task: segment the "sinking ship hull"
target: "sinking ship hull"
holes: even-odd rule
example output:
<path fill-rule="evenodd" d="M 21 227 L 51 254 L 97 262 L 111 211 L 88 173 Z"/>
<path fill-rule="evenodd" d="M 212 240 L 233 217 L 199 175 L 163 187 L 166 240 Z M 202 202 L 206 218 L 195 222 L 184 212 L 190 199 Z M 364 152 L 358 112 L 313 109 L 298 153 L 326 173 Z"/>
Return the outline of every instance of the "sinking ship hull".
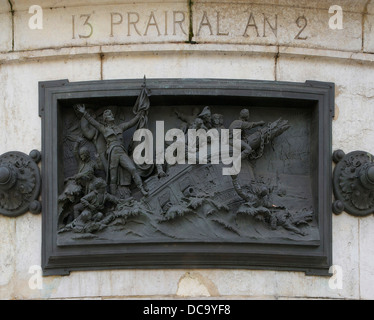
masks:
<path fill-rule="evenodd" d="M 185 165 L 174 165 L 169 168 L 168 176 L 160 179 L 155 175 L 145 181 L 150 192 L 149 197 L 144 201 L 148 203 L 150 210 L 158 211 L 161 210 L 164 202 L 169 200 L 172 204 L 178 202 L 184 195 L 187 188 L 192 188 L 191 192 L 203 192 L 212 197 L 217 201 L 230 208 L 234 205 L 243 201 L 238 195 L 233 186 L 231 175 L 223 175 L 223 168 L 228 166 L 221 164 L 187 164 Z M 255 152 L 257 158 L 262 156 L 264 146 L 290 128 L 287 120 L 279 119 L 255 131 L 247 138 L 247 142 Z M 250 183 L 255 180 L 253 169 L 248 159 L 244 159 L 241 164 L 239 179 L 245 184 Z"/>

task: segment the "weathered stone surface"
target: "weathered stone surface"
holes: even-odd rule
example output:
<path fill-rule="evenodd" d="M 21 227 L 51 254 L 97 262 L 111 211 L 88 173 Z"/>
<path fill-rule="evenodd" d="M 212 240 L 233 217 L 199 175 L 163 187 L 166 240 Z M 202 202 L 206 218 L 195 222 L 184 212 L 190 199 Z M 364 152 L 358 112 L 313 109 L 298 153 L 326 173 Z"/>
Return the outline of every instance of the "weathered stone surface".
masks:
<path fill-rule="evenodd" d="M 69 277 L 49 277 L 46 279 L 60 279 L 53 282 L 53 290 L 50 290 L 50 298 L 87 297 L 113 297 L 117 296 L 121 297 L 142 296 L 168 296 L 176 294 L 178 282 L 180 278 L 186 271 L 180 270 L 169 270 L 122 270 L 106 271 L 84 272 L 72 272 Z"/>
<path fill-rule="evenodd" d="M 16 150 L 28 153 L 33 149 L 41 149 L 41 130 L 38 106 L 38 82 L 43 80 L 67 79 L 71 81 L 88 80 L 100 80 L 100 57 L 88 59 L 55 60 L 43 61 L 42 65 L 39 61 L 23 63 L 0 65 L 0 86 L 2 94 L 0 98 L 1 109 L 0 128 L 6 128 L 5 133 L 0 135 L 0 154 L 12 150 Z M 1 217 L 0 230 L 0 256 L 6 258 L 0 262 L 0 293 L 5 298 L 23 298 L 40 297 L 42 292 L 30 289 L 28 283 L 31 276 L 29 272 L 30 266 L 41 264 L 41 217 L 29 214 L 13 219 Z M 52 281 L 47 279 L 45 290 L 50 290 L 48 283 Z"/>
<path fill-rule="evenodd" d="M 363 35 L 364 39 L 363 43 L 364 47 L 364 52 L 374 53 L 374 12 L 373 12 L 370 14 L 365 15 L 364 22 L 364 31 Z"/>
<path fill-rule="evenodd" d="M 94 7 L 102 5 L 107 5 L 115 3 L 126 4 L 133 4 L 136 2 L 132 0 L 111 1 L 113 0 L 90 0 L 88 5 L 86 0 L 44 0 L 39 4 L 46 8 L 57 8 L 70 7 L 68 6 L 74 7 L 89 6 Z M 22 11 L 28 10 L 29 7 L 36 4 L 35 0 L 11 0 L 13 3 L 13 8 L 16 10 L 24 10 Z M 158 0 L 137 0 L 136 3 L 143 4 L 153 3 L 154 5 L 161 2 Z M 185 3 L 185 0 L 172 0 L 169 2 L 176 3 Z M 9 1 L 7 0 L 1 0 L 4 1 Z"/>
<path fill-rule="evenodd" d="M 333 216 L 333 264 L 341 267 L 342 273 L 342 288 L 330 288 L 328 281 L 333 281 L 333 279 L 327 279 L 326 296 L 334 296 L 337 298 L 342 298 L 359 299 L 359 289 L 360 287 L 358 282 L 359 276 L 359 255 L 358 255 L 360 244 L 358 223 L 357 218 L 344 213 L 338 216 Z"/>
<path fill-rule="evenodd" d="M 177 2 L 173 3 L 160 4 L 148 3 L 116 5 L 95 6 L 43 8 L 43 30 L 33 30 L 28 27 L 29 20 L 32 15 L 25 11 L 15 11 L 15 50 L 26 50 L 42 48 L 114 44 L 123 44 L 154 42 L 182 42 L 188 40 L 188 11 L 185 3 Z"/>
<path fill-rule="evenodd" d="M 374 295 L 373 293 L 374 281 L 374 245 L 373 247 L 374 235 L 373 231 L 374 229 L 374 221 L 373 216 L 368 216 L 368 217 L 360 219 L 359 223 L 360 233 L 359 237 L 360 243 L 359 260 L 360 280 L 360 298 L 365 299 L 372 300 Z"/>
<path fill-rule="evenodd" d="M 11 7 L 8 1 L 9 0 L 0 0 L 0 31 L 1 29 L 0 36 L 0 52 L 7 52 L 12 50 L 12 20 Z"/>
<path fill-rule="evenodd" d="M 229 56 L 222 53 L 206 53 L 193 52 L 189 53 L 171 54 L 166 53 L 136 54 L 129 53 L 125 55 L 108 55 L 103 58 L 103 79 L 110 79 L 133 78 L 142 78 L 144 74 L 148 78 L 156 78 L 160 77 L 169 78 L 201 78 L 207 75 L 211 78 L 257 79 L 274 80 L 274 65 L 273 54 L 260 56 L 260 54 L 237 54 Z"/>
<path fill-rule="evenodd" d="M 211 270 L 207 271 L 202 271 L 200 274 L 214 282 L 220 295 L 225 297 L 234 296 L 242 296 L 263 297 L 267 298 L 276 296 L 276 288 L 273 281 L 276 273 L 275 271 L 264 271 L 260 270 L 256 271 L 250 270 L 233 270 L 229 272 L 225 270 Z"/>
<path fill-rule="evenodd" d="M 16 249 L 14 253 L 15 257 L 14 290 L 14 298 L 19 299 L 38 298 L 40 295 L 40 290 L 29 285 L 29 281 L 33 281 L 32 275 L 36 276 L 41 275 L 40 271 L 41 253 L 41 240 L 40 236 L 41 232 L 41 216 L 35 216 L 31 214 L 26 214 L 16 219 L 15 246 Z M 39 275 L 36 271 L 32 268 L 37 268 L 39 271 Z M 36 277 L 35 279 L 35 285 L 36 283 Z"/>
<path fill-rule="evenodd" d="M 282 298 L 337 298 L 348 297 L 353 299 L 358 298 L 359 286 L 355 280 L 358 277 L 357 260 L 347 262 L 343 263 L 345 258 L 338 253 L 334 255 L 334 263 L 340 264 L 343 269 L 343 289 L 338 289 L 330 288 L 329 282 L 331 278 L 327 277 L 306 276 L 304 273 L 259 270 L 255 271 L 251 270 L 204 270 L 200 270 L 199 273 L 207 281 L 214 283 L 220 296 L 225 297 L 245 296 L 255 298 L 277 299 Z M 353 249 L 349 241 L 349 252 L 354 254 L 354 250 L 357 250 L 357 234 L 350 234 L 349 232 L 344 235 L 349 236 L 350 241 L 354 242 Z M 346 245 L 343 250 L 347 250 Z M 357 223 L 355 229 L 357 230 Z"/>
<path fill-rule="evenodd" d="M 288 7 L 319 9 L 323 10 L 327 10 L 334 5 L 338 5 L 342 7 L 344 11 L 360 13 L 364 11 L 368 3 L 368 0 L 338 0 L 340 1 L 332 0 L 321 0 L 317 1 L 303 0 L 294 1 L 294 0 L 263 0 L 259 1 L 252 1 L 253 4 L 273 5 L 285 7 L 290 6 Z M 220 3 L 229 3 L 248 4 L 248 0 L 221 0 Z M 196 0 L 195 3 L 212 3 L 212 0 Z"/>
<path fill-rule="evenodd" d="M 323 1 L 317 5 L 308 2 L 278 1 L 275 5 L 272 1 L 250 4 L 239 0 L 216 2 L 195 0 L 190 8 L 187 1 L 177 0 L 165 3 L 151 1 L 129 2 L 116 5 L 103 0 L 98 0 L 87 6 L 82 0 L 64 3 L 49 1 L 43 4 L 43 30 L 33 30 L 29 28 L 29 20 L 34 15 L 29 13 L 30 1 L 21 1 L 14 5 L 15 13 L 15 50 L 22 50 L 75 46 L 144 43 L 170 43 L 192 41 L 199 43 L 227 43 L 293 46 L 305 48 L 318 48 L 338 50 L 360 51 L 362 47 L 363 22 L 362 15 L 366 9 L 364 0 L 351 2 L 346 1 L 340 2 L 344 15 L 344 26 L 342 30 L 332 30 L 329 26 L 329 20 L 333 14 L 328 12 L 334 1 Z M 190 27 L 190 12 L 192 16 Z M 367 39 L 369 45 L 371 39 Z"/>
<path fill-rule="evenodd" d="M 0 0 L 0 13 L 6 12 L 10 12 L 11 10 L 11 8 L 8 0 Z"/>
<path fill-rule="evenodd" d="M 361 149 L 372 153 L 374 150 L 372 144 L 374 136 L 374 130 L 372 125 L 374 118 L 374 110 L 372 106 L 374 102 L 374 89 L 370 84 L 372 80 L 374 68 L 372 64 L 364 63 L 358 63 L 354 61 L 342 61 L 329 59 L 317 58 L 288 57 L 283 59 L 281 55 L 277 65 L 277 80 L 288 81 L 299 81 L 314 80 L 335 82 L 336 87 L 336 93 L 335 102 L 339 109 L 339 115 L 337 120 L 333 122 L 333 149 L 342 149 L 348 152 Z"/>
<path fill-rule="evenodd" d="M 0 299 L 6 299 L 10 298 L 13 286 L 12 280 L 14 275 L 15 269 L 15 259 L 14 252 L 16 247 L 15 238 L 15 234 L 16 224 L 15 220 L 7 217 L 0 217 L 0 255 L 1 259 L 0 268 Z"/>
<path fill-rule="evenodd" d="M 344 50 L 356 51 L 361 50 L 362 37 L 361 14 L 350 12 L 344 12 L 344 28 L 340 30 L 332 30 L 329 26 L 329 20 L 332 15 L 328 13 L 328 9 L 316 9 L 299 5 L 269 4 L 270 5 L 247 4 L 240 1 L 227 3 L 212 3 L 204 1 L 196 1 L 193 8 L 194 32 L 193 40 L 199 43 L 209 42 L 222 43 L 268 44 L 275 45 Z"/>
<path fill-rule="evenodd" d="M 200 297 L 219 296 L 219 293 L 213 281 L 211 281 L 208 277 L 204 277 L 201 273 L 194 271 L 196 272 L 188 272 L 181 277 L 178 284 L 178 288 L 176 294 L 182 297 Z"/>
<path fill-rule="evenodd" d="M 12 49 L 12 16 L 10 12 L 0 12 L 0 31 L 1 29 L 0 36 L 0 52 L 4 52 L 11 51 Z"/>
<path fill-rule="evenodd" d="M 88 59 L 79 58 L 75 59 L 56 60 L 36 61 L 25 63 L 5 64 L 0 67 L 0 76 L 3 95 L 0 98 L 2 106 L 2 115 L 0 118 L 0 126 L 8 129 L 5 134 L 0 135 L 0 151 L 4 152 L 14 150 L 22 151 L 27 154 L 33 149 L 41 150 L 41 121 L 39 115 L 39 111 L 38 82 L 45 80 L 68 79 L 71 81 L 88 80 L 95 80 L 100 79 L 100 57 L 96 56 Z"/>

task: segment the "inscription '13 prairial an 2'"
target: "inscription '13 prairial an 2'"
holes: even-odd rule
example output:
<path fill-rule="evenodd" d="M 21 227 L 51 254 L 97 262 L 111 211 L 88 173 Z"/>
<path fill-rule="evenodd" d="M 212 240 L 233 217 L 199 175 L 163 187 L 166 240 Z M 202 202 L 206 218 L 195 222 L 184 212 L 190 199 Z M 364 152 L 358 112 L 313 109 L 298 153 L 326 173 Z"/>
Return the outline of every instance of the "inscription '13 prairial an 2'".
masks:
<path fill-rule="evenodd" d="M 195 15 L 193 33 L 196 37 L 203 36 L 220 36 L 241 37 L 251 39 L 271 37 L 278 38 L 280 33 L 280 21 L 284 18 L 277 13 L 271 14 L 267 14 L 259 12 L 250 12 L 242 14 L 234 19 L 219 11 L 210 12 L 204 11 Z M 158 37 L 169 36 L 187 36 L 191 31 L 189 25 L 189 13 L 182 11 L 151 11 L 147 13 L 141 13 L 134 11 L 120 12 L 114 11 L 107 14 L 107 21 L 108 37 L 122 36 L 131 37 L 137 37 L 154 36 Z M 72 27 L 72 39 L 85 39 L 90 38 L 95 34 L 96 22 L 95 20 L 96 14 L 93 12 L 89 13 L 72 15 L 71 21 Z M 294 21 L 287 22 L 288 26 L 293 28 L 295 35 L 292 35 L 295 40 L 308 40 L 308 35 L 307 31 L 308 19 L 305 15 L 297 16 Z M 290 28 L 282 28 L 288 32 Z"/>

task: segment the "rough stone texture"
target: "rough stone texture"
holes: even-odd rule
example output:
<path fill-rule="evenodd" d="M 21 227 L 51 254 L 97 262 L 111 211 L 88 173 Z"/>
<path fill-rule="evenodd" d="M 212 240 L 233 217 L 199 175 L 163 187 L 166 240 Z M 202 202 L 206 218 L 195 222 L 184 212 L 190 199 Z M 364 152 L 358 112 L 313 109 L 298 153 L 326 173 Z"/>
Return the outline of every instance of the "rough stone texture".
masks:
<path fill-rule="evenodd" d="M 374 51 L 374 32 L 373 34 L 374 28 L 374 4 L 372 0 L 368 0 L 366 7 L 364 9 L 363 20 L 363 48 L 364 52 L 366 52 L 373 53 Z"/>
<path fill-rule="evenodd" d="M 27 214 L 18 218 L 16 222 L 15 245 L 15 257 L 14 298 L 19 299 L 38 298 L 39 294 L 38 290 L 31 290 L 28 284 L 32 273 L 28 273 L 31 266 L 39 266 L 41 259 L 41 240 L 40 236 L 41 232 L 41 216 L 34 216 L 31 214 Z"/>
<path fill-rule="evenodd" d="M 42 3 L 43 7 L 50 8 L 61 8 L 70 6 L 75 7 L 87 6 L 87 0 L 43 0 Z M 124 3 L 133 4 L 136 2 L 132 0 L 90 0 L 88 6 L 94 6 L 112 4 L 122 4 Z M 36 3 L 35 0 L 10 0 L 13 2 L 13 6 L 15 10 L 28 10 L 28 8 Z M 160 3 L 160 0 L 137 0 L 136 3 L 143 4 L 149 4 L 147 3 L 155 4 Z M 171 3 L 186 3 L 186 0 L 170 0 L 162 2 Z M 1 0 L 6 1 L 8 0 Z M 349 1 L 345 0 L 343 1 Z"/>
<path fill-rule="evenodd" d="M 0 136 L 0 154 L 9 151 L 15 150 L 24 152 L 28 154 L 32 149 L 41 149 L 41 121 L 38 115 L 38 81 L 66 78 L 71 81 L 88 80 L 100 80 L 100 57 L 95 58 L 85 59 L 48 60 L 25 63 L 12 63 L 0 66 L 0 82 L 1 90 L 0 103 L 1 107 L 0 128 L 7 128 Z M 32 274 L 28 274 L 31 265 L 40 265 L 41 255 L 41 216 L 34 216 L 29 213 L 16 219 L 0 217 L 0 254 L 1 258 L 0 271 L 0 298 L 31 298 L 40 297 L 40 292 L 29 289 L 28 282 Z"/>
<path fill-rule="evenodd" d="M 199 53 L 199 52 L 184 54 L 160 54 L 156 52 L 151 54 L 143 54 L 109 55 L 104 57 L 103 62 L 103 79 L 140 78 L 145 75 L 149 78 L 156 78 L 160 77 L 167 78 L 199 78 L 203 77 L 216 78 L 226 77 L 231 78 L 248 78 L 270 80 L 274 79 L 273 67 L 274 67 L 273 55 L 267 55 L 237 54 L 229 56 L 222 53 Z"/>
<path fill-rule="evenodd" d="M 216 297 L 220 295 L 216 287 L 214 282 L 207 277 L 202 275 L 203 274 L 196 272 L 188 272 L 180 278 L 178 285 L 177 295 L 183 297 L 207 297 L 211 296 Z"/>
<path fill-rule="evenodd" d="M 9 0 L 0 0 L 0 13 L 6 12 L 10 12 L 10 5 L 8 1 Z"/>
<path fill-rule="evenodd" d="M 117 5 L 101 5 L 48 8 L 43 9 L 43 30 L 33 30 L 28 27 L 29 20 L 32 15 L 25 11 L 15 11 L 15 50 L 22 50 L 75 46 L 85 46 L 109 44 L 159 42 L 182 42 L 188 40 L 188 11 L 185 3 L 177 2 L 175 3 L 148 3 Z"/>
<path fill-rule="evenodd" d="M 150 271 L 144 270 L 115 270 L 113 271 L 79 272 L 74 272 L 68 277 L 48 277 L 47 280 L 52 279 L 50 283 L 49 290 L 43 293 L 49 297 L 57 299 L 73 297 L 103 297 L 124 296 L 128 297 L 135 296 L 162 296 L 175 295 L 179 279 L 184 272 L 181 270 L 154 270 Z"/>
<path fill-rule="evenodd" d="M 0 52 L 4 52 L 11 51 L 12 49 L 12 16 L 10 12 L 1 12 L 0 10 L 0 31 L 1 29 L 0 36 Z"/>
<path fill-rule="evenodd" d="M 373 53 L 374 51 L 374 14 L 368 14 L 365 19 L 364 40 L 364 52 Z"/>
<path fill-rule="evenodd" d="M 374 52 L 373 20 L 374 12 L 372 0 L 338 1 L 344 11 L 344 30 L 334 31 L 328 29 L 328 8 L 337 1 L 331 0 L 318 1 L 269 0 L 253 2 L 253 11 L 260 35 L 259 39 L 242 39 L 243 18 L 245 28 L 250 10 L 245 1 L 195 1 L 192 21 L 196 44 L 182 43 L 189 39 L 187 14 L 183 26 L 188 33 L 172 34 L 173 10 L 188 12 L 187 1 L 175 0 L 160 5 L 159 1 L 138 1 L 136 6 L 121 1 L 121 5 L 106 6 L 107 0 L 90 0 L 90 6 L 84 7 L 86 0 L 44 0 L 44 30 L 32 30 L 28 29 L 28 7 L 36 2 L 32 0 L 12 1 L 15 12 L 15 51 L 7 52 L 12 50 L 12 24 L 9 1 L 0 0 L 0 120 L 0 154 L 12 150 L 18 150 L 27 153 L 32 149 L 41 149 L 41 123 L 38 113 L 38 81 L 61 79 L 80 81 L 107 79 L 142 78 L 144 74 L 149 78 L 221 78 L 293 81 L 302 82 L 306 80 L 331 81 L 336 83 L 336 115 L 333 124 L 333 149 L 342 149 L 346 152 L 363 149 L 374 154 L 374 89 L 373 85 L 374 59 L 370 52 Z M 259 270 L 125 270 L 74 272 L 64 277 L 53 276 L 43 278 L 43 289 L 32 290 L 28 285 L 32 275 L 29 271 L 30 266 L 40 265 L 41 247 L 41 217 L 28 214 L 15 219 L 0 216 L 0 299 L 47 299 L 178 298 L 299 299 L 373 299 L 374 271 L 373 233 L 374 217 L 356 218 L 344 213 L 333 217 L 333 263 L 342 267 L 343 289 L 330 289 L 328 277 L 311 277 L 299 272 L 283 272 Z M 150 26 L 148 36 L 133 36 L 134 44 L 128 44 L 126 13 L 131 10 L 144 13 L 138 27 L 144 31 L 152 9 L 161 33 L 158 37 L 156 26 Z M 71 14 L 78 16 L 95 10 L 92 19 L 94 31 L 92 38 L 71 39 Z M 311 37 L 302 45 L 294 39 L 297 14 L 311 17 L 305 32 Z M 278 40 L 274 38 L 272 29 L 266 24 L 267 38 L 263 37 L 263 13 L 269 16 L 269 23 L 274 24 L 274 13 L 279 10 Z M 124 11 L 122 25 L 114 25 L 114 37 L 110 37 L 110 13 Z M 230 37 L 217 34 L 217 10 L 222 13 L 219 27 L 222 34 L 229 30 L 227 17 L 233 15 L 236 22 L 232 27 Z M 212 36 L 208 25 L 203 25 L 199 37 L 197 32 L 205 10 L 212 29 Z M 168 10 L 168 36 L 163 36 L 165 26 L 162 14 Z M 86 29 L 77 29 L 77 35 L 86 33 Z M 253 32 L 254 27 L 248 27 L 248 33 Z M 275 2 L 277 10 L 270 10 Z"/>
<path fill-rule="evenodd" d="M 332 5 L 339 5 L 345 10 L 343 11 L 360 13 L 364 11 L 367 5 L 370 0 L 338 0 L 340 1 L 332 0 L 321 0 L 317 1 L 303 0 L 294 1 L 295 0 L 255 0 L 250 2 L 255 5 L 257 4 L 272 5 L 287 7 L 295 7 L 308 9 L 308 8 L 324 10 L 328 10 Z M 248 4 L 249 1 L 245 0 L 221 0 L 220 3 L 229 3 Z M 196 0 L 195 3 L 212 3 L 212 0 Z"/>
<path fill-rule="evenodd" d="M 374 255 L 373 240 L 374 236 L 373 232 L 374 226 L 374 221 L 372 216 L 359 220 L 360 239 L 359 237 L 360 244 L 359 257 L 360 283 L 360 298 L 373 300 L 374 276 Z"/>
<path fill-rule="evenodd" d="M 0 298 L 5 297 L 3 298 L 9 297 L 9 291 L 13 291 L 13 285 L 12 280 L 15 270 L 15 258 L 14 253 L 16 244 L 15 241 L 15 227 L 16 223 L 14 219 L 3 217 L 0 224 L 0 251 L 1 255 L 0 272 Z"/>
<path fill-rule="evenodd" d="M 329 28 L 329 20 L 332 15 L 328 11 L 329 7 L 335 3 L 329 0 L 319 1 L 318 4 L 305 1 L 271 1 L 247 3 L 239 0 L 218 2 L 195 0 L 190 8 L 188 1 L 177 0 L 165 2 L 153 1 L 140 1 L 135 4 L 131 1 L 117 4 L 103 0 L 92 1 L 88 7 L 84 1 L 43 1 L 43 30 L 33 30 L 28 27 L 29 19 L 33 16 L 27 10 L 34 2 L 24 0 L 14 3 L 14 50 L 28 50 L 59 47 L 116 44 L 182 42 L 191 41 L 201 43 L 234 43 L 290 46 L 339 50 L 358 51 L 362 49 L 364 33 L 368 49 L 371 45 L 371 20 L 369 16 L 364 19 L 367 8 L 367 1 L 343 1 L 339 3 L 344 10 L 344 30 L 333 30 Z M 368 25 L 364 27 L 365 20 Z M 190 11 L 192 16 L 190 21 Z"/>
<path fill-rule="evenodd" d="M 356 218 L 345 214 L 337 216 L 333 216 L 333 264 L 341 267 L 343 274 L 342 273 L 343 288 L 333 290 L 328 287 L 328 294 L 325 296 L 329 296 L 332 294 L 339 298 L 346 298 L 357 299 L 361 298 L 360 286 L 358 279 L 360 278 L 359 271 L 360 268 L 359 263 L 359 250 L 360 246 L 359 233 L 359 223 Z"/>
<path fill-rule="evenodd" d="M 221 3 L 198 1 L 194 3 L 193 17 L 194 23 L 194 40 L 199 42 L 262 44 L 333 49 L 355 51 L 361 50 L 362 42 L 362 30 L 361 17 L 360 13 L 344 12 L 344 30 L 333 30 L 329 28 L 329 19 L 333 14 L 329 14 L 328 9 L 316 9 L 299 5 L 286 8 L 283 4 L 277 5 L 271 4 L 267 5 L 247 4 L 240 2 Z"/>
<path fill-rule="evenodd" d="M 8 0 L 0 0 L 0 31 L 1 29 L 0 36 L 0 52 L 7 52 L 12 50 L 12 19 L 11 8 L 9 3 Z"/>
<path fill-rule="evenodd" d="M 39 116 L 38 95 L 38 82 L 46 80 L 67 79 L 71 81 L 88 80 L 96 80 L 100 79 L 100 57 L 96 56 L 88 59 L 79 58 L 73 59 L 66 59 L 58 61 L 52 60 L 35 61 L 28 63 L 13 63 L 0 66 L 0 76 L 3 95 L 0 96 L 0 100 L 2 108 L 2 115 L 0 118 L 0 124 L 1 128 L 8 128 L 4 134 L 0 135 L 0 153 L 13 150 L 21 151 L 28 154 L 33 149 L 41 149 L 41 120 Z"/>
<path fill-rule="evenodd" d="M 335 82 L 336 88 L 336 104 L 339 109 L 339 115 L 336 121 L 333 122 L 333 147 L 336 149 L 342 149 L 348 152 L 361 149 L 373 153 L 374 149 L 372 142 L 374 138 L 374 130 L 372 126 L 372 122 L 374 118 L 374 109 L 372 108 L 374 95 L 374 89 L 371 84 L 373 77 L 374 65 L 366 63 L 359 63 L 353 60 L 343 61 L 319 58 L 300 58 L 302 57 L 283 58 L 280 56 L 277 66 L 277 80 L 298 81 L 314 80 Z"/>

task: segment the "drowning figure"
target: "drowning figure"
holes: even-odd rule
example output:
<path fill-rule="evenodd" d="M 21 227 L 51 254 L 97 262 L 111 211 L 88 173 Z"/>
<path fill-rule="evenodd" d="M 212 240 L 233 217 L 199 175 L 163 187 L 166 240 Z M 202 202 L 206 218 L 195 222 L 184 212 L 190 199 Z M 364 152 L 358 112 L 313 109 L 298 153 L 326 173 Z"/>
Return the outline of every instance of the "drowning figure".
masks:
<path fill-rule="evenodd" d="M 313 220 L 313 211 L 309 211 L 305 209 L 298 213 L 291 214 L 288 209 L 283 206 L 277 206 L 270 201 L 270 191 L 268 187 L 264 186 L 259 187 L 251 185 L 252 192 L 248 192 L 241 188 L 236 176 L 231 176 L 234 188 L 237 193 L 245 202 L 238 209 L 237 213 L 245 214 L 253 217 L 257 220 L 262 221 L 268 224 L 272 230 L 276 230 L 280 226 L 287 230 L 305 237 L 306 233 L 298 228 L 303 225 L 306 225 Z"/>

